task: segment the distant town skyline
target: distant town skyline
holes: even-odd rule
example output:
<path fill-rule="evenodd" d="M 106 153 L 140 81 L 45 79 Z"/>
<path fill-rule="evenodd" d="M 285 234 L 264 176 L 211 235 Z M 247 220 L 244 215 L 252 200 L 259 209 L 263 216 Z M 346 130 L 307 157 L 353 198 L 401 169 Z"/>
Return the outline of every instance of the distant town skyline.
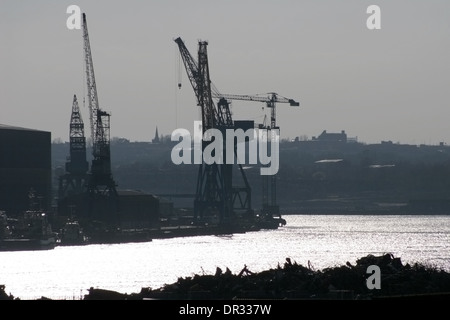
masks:
<path fill-rule="evenodd" d="M 208 57 L 212 81 L 221 92 L 227 94 L 266 95 L 271 91 L 300 102 L 300 107 L 277 104 L 277 120 L 282 138 L 309 137 L 318 136 L 324 130 L 338 133 L 342 131 L 364 143 L 390 141 L 408 144 L 450 144 L 450 111 L 447 91 L 450 84 L 450 2 L 442 0 L 418 1 L 305 1 L 283 0 L 212 1 L 202 0 L 136 1 L 23 1 L 3 0 L 0 5 L 0 73 L 0 124 L 50 131 L 53 139 L 68 141 L 72 96 L 77 95 L 84 121 L 86 136 L 90 135 L 88 107 L 83 102 L 86 94 L 82 34 L 80 30 L 69 30 L 66 25 L 69 15 L 66 11 L 70 5 L 78 5 L 87 16 L 100 107 L 111 113 L 111 138 L 119 137 L 134 141 L 152 141 L 157 126 L 160 135 L 170 135 L 175 129 L 184 128 L 191 131 L 200 114 L 174 39 L 181 36 L 192 55 L 196 57 L 198 40 L 208 40 Z M 266 110 L 263 103 L 232 101 L 232 108 L 234 120 L 250 119 L 262 123 Z M 369 5 L 378 5 L 381 10 L 381 30 L 371 30 L 366 25 Z"/>

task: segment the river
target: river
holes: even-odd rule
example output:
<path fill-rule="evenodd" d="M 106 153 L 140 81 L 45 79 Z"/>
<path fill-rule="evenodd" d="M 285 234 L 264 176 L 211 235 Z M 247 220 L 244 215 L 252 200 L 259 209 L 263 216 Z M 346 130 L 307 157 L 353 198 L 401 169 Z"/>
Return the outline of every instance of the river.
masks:
<path fill-rule="evenodd" d="M 410 215 L 284 215 L 287 225 L 276 230 L 266 230 L 226 236 L 202 236 L 166 239 L 156 239 L 150 242 L 138 243 L 74 246 L 61 246 L 51 250 L 42 251 L 0 252 L 0 285 L 5 285 L 5 291 L 17 298 L 28 300 L 44 297 L 52 299 L 81 299 L 90 287 L 113 290 L 123 293 L 135 293 L 146 287 L 157 288 L 174 282 L 180 277 L 192 276 L 196 274 L 214 274 L 217 267 L 237 273 L 246 265 L 250 271 L 256 272 L 276 267 L 288 258 L 300 264 L 318 269 L 342 265 L 348 262 L 355 264 L 357 259 L 369 254 L 380 255 L 384 253 L 391 253 L 406 263 L 418 262 L 437 267 L 450 272 L 450 216 Z"/>

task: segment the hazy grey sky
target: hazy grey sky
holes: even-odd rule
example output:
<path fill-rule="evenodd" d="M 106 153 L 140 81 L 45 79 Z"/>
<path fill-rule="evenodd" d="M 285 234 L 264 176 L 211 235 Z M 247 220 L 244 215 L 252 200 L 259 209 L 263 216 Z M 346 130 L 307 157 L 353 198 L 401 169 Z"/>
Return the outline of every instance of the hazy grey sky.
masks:
<path fill-rule="evenodd" d="M 185 128 L 193 132 L 193 122 L 200 119 L 194 93 L 182 68 L 182 90 L 177 88 L 179 52 L 174 39 L 180 36 L 192 54 L 196 57 L 198 40 L 207 40 L 211 77 L 220 92 L 234 94 L 263 94 L 271 91 L 300 102 L 300 109 L 278 103 L 276 114 L 282 137 L 317 136 L 324 130 L 335 132 L 345 130 L 350 137 L 357 137 L 360 142 L 377 143 L 383 140 L 412 144 L 450 142 L 450 0 L 413 1 L 409 0 L 341 0 L 230 0 L 100 1 L 0 0 L 0 123 L 42 130 L 51 131 L 53 137 L 68 141 L 70 114 L 73 94 L 77 95 L 82 109 L 86 132 L 89 137 L 89 115 L 82 102 L 85 89 L 82 31 L 66 29 L 67 7 L 75 3 L 86 13 L 93 56 L 100 108 L 111 112 L 111 136 L 127 138 L 132 141 L 148 141 L 152 139 L 157 125 L 161 134 L 169 134 L 176 128 Z M 233 105 L 234 119 L 252 119 L 263 122 L 262 103 L 235 101 Z M 381 7 L 381 30 L 370 30 L 366 27 L 367 7 L 373 4 Z"/>

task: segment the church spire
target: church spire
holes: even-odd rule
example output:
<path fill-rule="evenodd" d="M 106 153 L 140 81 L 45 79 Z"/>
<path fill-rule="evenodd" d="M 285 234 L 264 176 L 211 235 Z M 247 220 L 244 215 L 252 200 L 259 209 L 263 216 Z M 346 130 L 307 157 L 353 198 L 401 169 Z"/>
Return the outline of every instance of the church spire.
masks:
<path fill-rule="evenodd" d="M 158 143 L 160 142 L 159 138 L 158 127 L 156 127 L 155 136 L 153 140 L 152 139 L 152 143 Z"/>

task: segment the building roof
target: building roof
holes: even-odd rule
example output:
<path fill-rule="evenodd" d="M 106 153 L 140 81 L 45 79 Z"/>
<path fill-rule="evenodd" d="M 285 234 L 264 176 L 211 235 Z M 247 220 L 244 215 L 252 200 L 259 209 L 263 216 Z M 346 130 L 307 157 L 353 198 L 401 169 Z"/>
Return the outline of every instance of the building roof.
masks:
<path fill-rule="evenodd" d="M 314 137 L 311 139 L 317 141 L 336 142 L 347 142 L 347 135 L 343 129 L 340 133 L 328 133 L 325 129 L 318 137 Z"/>
<path fill-rule="evenodd" d="M 27 128 L 21 127 L 13 126 L 2 124 L 0 122 L 0 130 L 10 130 L 27 131 L 45 132 L 47 132 L 46 131 L 34 129 Z"/>

